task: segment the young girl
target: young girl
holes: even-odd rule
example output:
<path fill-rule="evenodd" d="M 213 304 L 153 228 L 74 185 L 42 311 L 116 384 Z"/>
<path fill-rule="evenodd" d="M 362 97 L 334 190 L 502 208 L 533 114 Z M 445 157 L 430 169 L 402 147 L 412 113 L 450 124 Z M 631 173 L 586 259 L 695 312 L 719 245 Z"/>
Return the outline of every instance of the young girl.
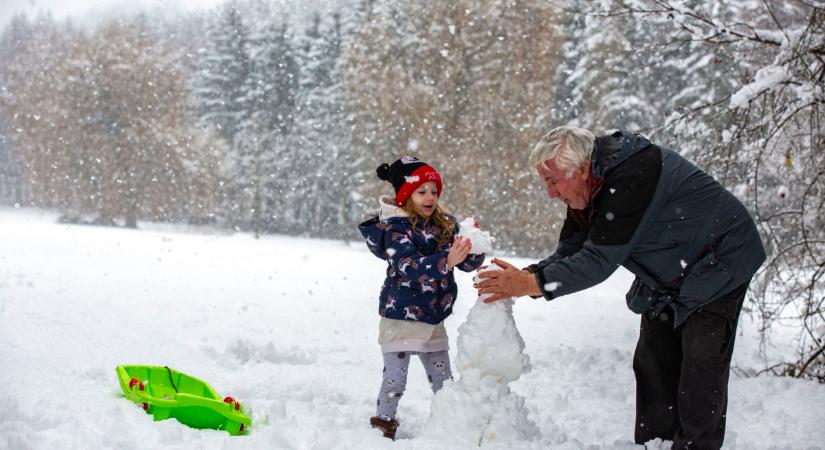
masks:
<path fill-rule="evenodd" d="M 380 197 L 378 214 L 358 226 L 372 253 L 389 263 L 379 299 L 379 341 L 384 361 L 383 378 L 377 402 L 377 414 L 370 419 L 371 427 L 380 429 L 385 436 L 394 440 L 398 424 L 395 416 L 399 401 L 406 387 L 407 371 L 411 355 L 418 355 L 424 367 L 433 392 L 439 391 L 445 380 L 451 378 L 447 333 L 443 322 L 451 313 L 458 292 L 452 269 L 456 267 L 467 272 L 475 270 L 483 263 L 484 255 L 469 255 L 472 242 L 457 235 L 458 225 L 455 218 L 445 213 L 437 204 L 443 188 L 441 178 L 434 168 L 413 157 L 406 156 L 389 165 L 383 164 L 377 168 L 378 178 L 391 182 L 396 193 L 393 203 L 388 197 Z"/>

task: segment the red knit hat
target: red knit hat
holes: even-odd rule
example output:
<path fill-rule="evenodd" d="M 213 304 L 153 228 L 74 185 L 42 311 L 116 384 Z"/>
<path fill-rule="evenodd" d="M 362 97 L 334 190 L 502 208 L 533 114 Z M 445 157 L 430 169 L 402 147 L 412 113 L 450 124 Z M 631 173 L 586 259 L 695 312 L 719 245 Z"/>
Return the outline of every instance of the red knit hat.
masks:
<path fill-rule="evenodd" d="M 417 188 L 423 184 L 431 181 L 436 183 L 438 195 L 440 196 L 442 191 L 442 182 L 440 174 L 431 166 L 411 156 L 404 156 L 390 165 L 385 163 L 380 165 L 376 170 L 378 177 L 383 180 L 389 181 L 394 187 L 396 194 L 395 201 L 398 206 L 403 206 L 407 200 Z"/>

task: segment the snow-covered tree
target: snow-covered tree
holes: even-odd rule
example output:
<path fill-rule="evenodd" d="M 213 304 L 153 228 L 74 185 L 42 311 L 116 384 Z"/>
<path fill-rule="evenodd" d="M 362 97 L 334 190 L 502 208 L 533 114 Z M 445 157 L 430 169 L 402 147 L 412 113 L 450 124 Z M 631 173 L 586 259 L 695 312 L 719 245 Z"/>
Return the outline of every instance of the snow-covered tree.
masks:
<path fill-rule="evenodd" d="M 216 133 L 225 142 L 220 145 L 228 150 L 222 157 L 223 176 L 228 180 L 227 192 L 219 219 L 220 223 L 235 227 L 245 226 L 251 205 L 245 189 L 249 182 L 248 176 L 244 171 L 244 157 L 238 144 L 241 125 L 249 116 L 244 89 L 252 69 L 249 54 L 249 28 L 244 19 L 242 6 L 238 1 L 232 0 L 219 6 L 213 20 L 207 20 L 206 24 L 190 23 L 186 29 L 196 31 L 205 27 L 207 31 L 206 35 L 192 37 L 203 42 L 197 47 L 194 65 L 196 69 L 194 77 L 195 110 L 201 127 L 208 133 Z"/>
<path fill-rule="evenodd" d="M 221 6 L 219 18 L 211 26 L 207 38 L 207 42 L 199 56 L 199 69 L 195 92 L 198 99 L 200 116 L 202 120 L 215 127 L 228 143 L 233 143 L 236 134 L 239 130 L 240 124 L 246 117 L 247 112 L 244 100 L 245 94 L 243 89 L 251 71 L 251 65 L 248 46 L 249 33 L 236 1 L 229 1 Z"/>
<path fill-rule="evenodd" d="M 240 125 L 240 138 L 235 144 L 241 155 L 239 174 L 245 195 L 250 201 L 248 221 L 250 226 L 256 233 L 282 231 L 291 212 L 285 199 L 289 190 L 296 182 L 294 172 L 289 170 L 297 150 L 286 145 L 293 126 L 300 69 L 297 61 L 286 17 L 280 20 L 270 17 L 255 34 L 249 44 L 251 59 L 250 73 L 243 85 L 243 101 L 247 109 L 247 115 Z"/>
<path fill-rule="evenodd" d="M 8 62 L 16 61 L 25 44 L 30 38 L 31 26 L 27 18 L 23 15 L 15 15 L 0 36 L 0 60 L 8 63 L 0 67 L 0 202 L 8 204 L 15 203 L 21 205 L 29 201 L 29 195 L 24 182 L 24 167 L 22 163 L 17 135 L 14 126 L 13 110 L 11 106 L 15 103 L 15 83 L 13 71 L 9 70 Z"/>
<path fill-rule="evenodd" d="M 40 14 L 33 21 L 27 38 L 22 42 L 10 60 L 4 61 L 4 78 L 3 107 L 6 120 L 11 120 L 7 127 L 13 131 L 11 139 L 18 148 L 25 175 L 24 183 L 31 193 L 31 204 L 48 207 L 66 204 L 66 208 L 74 209 L 80 200 L 65 175 L 66 158 L 63 152 L 65 145 L 54 146 L 49 138 L 54 137 L 54 131 L 70 128 L 71 122 L 55 92 L 63 90 L 67 80 L 58 74 L 64 71 L 69 60 L 66 56 L 73 47 L 74 36 L 78 33 L 65 27 L 61 30 L 49 14 Z M 66 138 L 58 135 L 62 143 Z"/>
<path fill-rule="evenodd" d="M 354 154 L 350 129 L 352 125 L 346 110 L 343 82 L 339 68 L 345 35 L 340 13 L 328 14 L 314 13 L 300 42 L 300 64 L 302 68 L 296 120 L 290 146 L 296 151 L 296 157 L 293 161 L 293 168 L 303 174 L 288 192 L 295 213 L 294 218 L 296 226 L 305 226 L 305 232 L 341 237 L 351 235 L 353 231 L 352 223 L 356 220 L 353 195 L 357 186 L 358 157 Z"/>
<path fill-rule="evenodd" d="M 601 16 L 598 3 L 573 0 L 565 10 L 563 34 L 568 37 L 562 48 L 559 70 L 560 81 L 557 91 L 560 95 L 553 99 L 555 119 L 561 122 L 596 130 L 617 128 L 639 129 L 651 116 L 655 106 L 645 102 L 645 93 L 639 83 L 643 78 L 643 72 L 649 72 L 652 65 L 639 66 L 633 55 L 639 43 L 632 43 L 634 27 L 626 20 L 619 18 L 608 20 Z"/>
<path fill-rule="evenodd" d="M 165 47 L 139 17 L 135 22 L 112 21 L 89 35 L 65 25 L 57 26 L 46 17 L 38 20 L 33 37 L 8 68 L 15 78 L 12 110 L 27 177 L 35 204 L 60 208 L 66 221 L 94 220 L 99 223 L 136 226 L 138 219 L 185 221 L 192 217 L 200 218 L 214 213 L 206 199 L 191 197 L 190 186 L 197 186 L 195 178 L 208 183 L 216 178 L 217 165 L 203 163 L 202 158 L 213 158 L 207 149 L 193 147 L 193 143 L 202 144 L 189 112 L 190 100 L 187 76 L 178 69 L 176 52 Z M 208 195 L 216 195 L 219 189 L 212 187 Z M 193 166 L 205 169 L 193 172 Z"/>

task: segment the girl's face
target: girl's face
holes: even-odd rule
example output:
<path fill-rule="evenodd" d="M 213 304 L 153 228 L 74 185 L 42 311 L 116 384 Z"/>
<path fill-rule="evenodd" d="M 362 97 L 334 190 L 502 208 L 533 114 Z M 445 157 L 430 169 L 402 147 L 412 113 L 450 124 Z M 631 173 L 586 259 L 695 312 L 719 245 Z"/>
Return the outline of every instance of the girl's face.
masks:
<path fill-rule="evenodd" d="M 413 203 L 413 207 L 417 213 L 424 217 L 430 217 L 435 210 L 438 203 L 438 192 L 436 182 L 429 181 L 419 186 L 412 194 L 410 198 Z"/>

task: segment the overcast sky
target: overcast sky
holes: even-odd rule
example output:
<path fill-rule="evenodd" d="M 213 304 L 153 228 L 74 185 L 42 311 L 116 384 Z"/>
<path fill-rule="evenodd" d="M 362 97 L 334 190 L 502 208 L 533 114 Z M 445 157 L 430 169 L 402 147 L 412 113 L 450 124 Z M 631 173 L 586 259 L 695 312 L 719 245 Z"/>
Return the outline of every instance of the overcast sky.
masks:
<path fill-rule="evenodd" d="M 24 12 L 31 20 L 41 11 L 51 11 L 54 18 L 59 21 L 71 16 L 76 24 L 95 24 L 100 20 L 108 17 L 136 13 L 142 11 L 162 11 L 172 18 L 176 12 L 186 12 L 211 9 L 228 0 L 0 0 L 0 32 L 16 13 Z M 280 5 L 281 11 L 286 11 L 294 18 L 304 17 L 312 11 L 322 11 L 352 7 L 352 0 L 269 0 L 276 5 Z"/>
<path fill-rule="evenodd" d="M 155 10 L 162 9 L 168 12 L 179 11 L 189 11 L 210 8 L 224 0 L 0 0 L 0 28 L 4 27 L 14 14 L 22 12 L 27 14 L 29 18 L 35 17 L 39 11 L 50 10 L 56 19 L 71 17 L 77 18 L 79 22 L 92 21 L 115 14 L 132 13 L 142 10 Z"/>

